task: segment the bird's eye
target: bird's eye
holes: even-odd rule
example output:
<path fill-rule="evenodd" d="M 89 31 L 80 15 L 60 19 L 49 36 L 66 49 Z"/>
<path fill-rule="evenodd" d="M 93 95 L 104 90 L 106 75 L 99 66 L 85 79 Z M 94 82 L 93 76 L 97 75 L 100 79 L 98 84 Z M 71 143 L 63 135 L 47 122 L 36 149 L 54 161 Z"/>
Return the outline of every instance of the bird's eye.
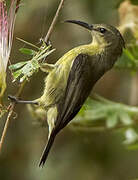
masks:
<path fill-rule="evenodd" d="M 99 30 L 101 33 L 105 33 L 106 31 L 106 29 L 104 28 L 99 28 Z"/>

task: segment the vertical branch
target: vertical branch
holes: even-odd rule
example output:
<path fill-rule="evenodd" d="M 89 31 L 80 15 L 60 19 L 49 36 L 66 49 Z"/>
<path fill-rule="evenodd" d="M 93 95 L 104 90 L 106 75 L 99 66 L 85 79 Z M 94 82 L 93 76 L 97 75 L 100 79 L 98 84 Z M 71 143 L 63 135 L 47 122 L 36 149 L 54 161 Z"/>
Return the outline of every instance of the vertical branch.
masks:
<path fill-rule="evenodd" d="M 64 1 L 65 0 L 61 0 L 55 15 L 51 24 L 47 33 L 46 37 L 44 39 L 46 43 L 48 42 L 52 33 L 57 20 L 61 9 L 63 5 Z"/>

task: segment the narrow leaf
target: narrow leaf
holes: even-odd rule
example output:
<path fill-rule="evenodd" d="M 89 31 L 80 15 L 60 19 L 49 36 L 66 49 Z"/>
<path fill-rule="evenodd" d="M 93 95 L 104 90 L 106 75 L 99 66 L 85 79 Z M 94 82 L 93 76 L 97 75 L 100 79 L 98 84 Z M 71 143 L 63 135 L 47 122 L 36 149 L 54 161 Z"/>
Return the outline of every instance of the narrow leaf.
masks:
<path fill-rule="evenodd" d="M 20 70 L 13 72 L 14 82 L 22 73 L 22 71 Z"/>
<path fill-rule="evenodd" d="M 27 61 L 23 61 L 25 62 L 20 62 L 9 66 L 9 69 L 14 70 L 18 69 L 25 65 L 26 63 L 27 65 Z"/>
<path fill-rule="evenodd" d="M 106 124 L 107 128 L 112 128 L 116 126 L 118 122 L 118 119 L 117 114 L 114 114 L 110 115 L 108 118 L 107 116 Z"/>
<path fill-rule="evenodd" d="M 124 55 L 127 55 L 130 60 L 135 61 L 135 59 L 131 52 L 127 49 L 125 49 L 122 51 L 126 54 Z"/>
<path fill-rule="evenodd" d="M 24 54 L 31 55 L 32 56 L 36 54 L 37 52 L 31 49 L 25 48 L 20 48 L 19 51 Z"/>
<path fill-rule="evenodd" d="M 128 113 L 127 113 L 123 111 L 121 112 L 120 112 L 119 116 L 122 123 L 126 125 L 129 125 L 133 123 L 132 119 L 131 118 Z"/>

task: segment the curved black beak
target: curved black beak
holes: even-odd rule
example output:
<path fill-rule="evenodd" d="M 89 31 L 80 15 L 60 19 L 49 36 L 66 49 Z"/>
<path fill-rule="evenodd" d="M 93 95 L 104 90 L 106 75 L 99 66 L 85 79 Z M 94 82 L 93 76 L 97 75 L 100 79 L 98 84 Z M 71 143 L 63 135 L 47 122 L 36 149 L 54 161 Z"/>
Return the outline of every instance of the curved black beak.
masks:
<path fill-rule="evenodd" d="M 81 26 L 89 30 L 93 30 L 93 25 L 90 25 L 84 22 L 75 20 L 67 20 L 63 22 L 72 23 L 73 23 Z"/>

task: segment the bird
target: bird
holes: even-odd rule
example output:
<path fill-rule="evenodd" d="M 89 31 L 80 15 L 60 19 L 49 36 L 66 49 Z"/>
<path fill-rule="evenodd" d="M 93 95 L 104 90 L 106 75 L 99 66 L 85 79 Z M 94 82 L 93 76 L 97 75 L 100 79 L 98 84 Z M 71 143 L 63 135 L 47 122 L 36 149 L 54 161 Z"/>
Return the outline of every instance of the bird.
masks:
<path fill-rule="evenodd" d="M 47 159 L 50 150 L 58 133 L 75 117 L 80 110 L 93 88 L 96 83 L 105 73 L 111 69 L 117 60 L 121 55 L 125 46 L 125 42 L 120 32 L 114 26 L 107 24 L 89 24 L 85 22 L 76 20 L 66 20 L 65 23 L 72 23 L 80 26 L 88 30 L 91 35 L 91 41 L 89 44 L 81 45 L 70 50 L 66 53 L 54 64 L 46 64 L 42 68 L 42 70 L 48 72 L 48 74 L 45 79 L 45 84 L 44 91 L 41 97 L 35 100 L 31 101 L 23 101 L 11 96 L 9 98 L 19 103 L 27 103 L 36 104 L 44 109 L 47 113 L 46 117 L 49 128 L 48 140 L 45 147 L 40 160 L 39 166 L 43 167 Z"/>

